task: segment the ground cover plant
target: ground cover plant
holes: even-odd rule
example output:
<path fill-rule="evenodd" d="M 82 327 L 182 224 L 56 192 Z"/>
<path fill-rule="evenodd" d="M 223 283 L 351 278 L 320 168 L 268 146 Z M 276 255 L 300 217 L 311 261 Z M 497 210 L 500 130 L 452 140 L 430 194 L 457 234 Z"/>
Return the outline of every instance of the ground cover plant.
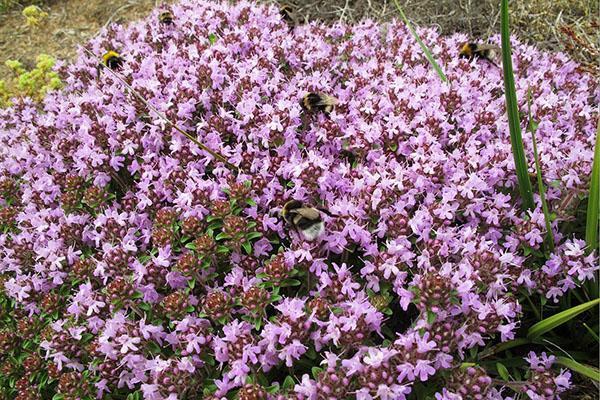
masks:
<path fill-rule="evenodd" d="M 546 53 L 512 40 L 517 107 L 523 131 L 524 151 L 533 183 L 533 209 L 523 207 L 513 160 L 501 68 L 483 60 L 458 59 L 457 52 L 466 35 L 441 36 L 433 29 L 416 29 L 448 80 L 442 81 L 403 22 L 288 26 L 275 7 L 185 0 L 171 8 L 173 24 L 159 23 L 159 8 L 146 20 L 127 27 L 112 26 L 85 46 L 75 63 L 57 65 L 64 89 L 48 93 L 40 106 L 25 97 L 0 112 L 0 285 L 0 387 L 5 398 L 107 399 L 427 399 L 553 399 L 597 373 L 597 295 L 593 279 L 598 267 L 598 254 L 584 241 L 600 91 L 596 80 L 563 54 Z M 277 215 L 291 198 L 324 209 L 325 231 L 316 241 L 307 241 Z M 304 111 L 300 103 L 307 91 L 334 95 L 340 102 L 330 114 Z M 117 50 L 124 62 L 117 72 L 96 66 L 107 50 Z M 161 118 L 154 109 L 229 161 L 222 163 Z M 553 234 L 548 232 L 538 188 L 544 187 Z"/>

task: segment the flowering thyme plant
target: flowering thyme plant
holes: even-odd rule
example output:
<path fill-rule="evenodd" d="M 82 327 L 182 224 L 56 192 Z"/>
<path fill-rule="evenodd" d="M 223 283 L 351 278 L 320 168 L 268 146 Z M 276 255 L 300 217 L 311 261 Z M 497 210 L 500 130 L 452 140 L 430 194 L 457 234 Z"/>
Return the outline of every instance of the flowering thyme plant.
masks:
<path fill-rule="evenodd" d="M 514 338 L 525 319 L 522 297 L 539 296 L 551 303 L 593 276 L 598 267 L 597 253 L 587 254 L 577 229 L 561 229 L 577 217 L 570 200 L 585 192 L 591 166 L 599 89 L 596 81 L 563 55 L 544 53 L 515 41 L 513 48 L 518 99 L 531 88 L 538 143 L 553 219 L 555 250 L 544 247 L 545 223 L 539 198 L 532 212 L 521 213 L 505 113 L 501 71 L 492 64 L 456 58 L 456 50 L 466 36 L 441 37 L 432 29 L 419 31 L 446 72 L 448 83 L 442 83 L 423 57 L 409 32 L 397 21 L 383 27 L 367 20 L 355 26 L 311 24 L 290 29 L 274 7 L 185 0 L 171 8 L 173 24 L 160 23 L 157 10 L 149 19 L 126 27 L 112 26 L 86 46 L 98 59 L 81 50 L 77 63 L 58 67 L 65 89 L 49 94 L 40 108 L 26 99 L 0 112 L 0 321 L 0 387 L 7 398 L 118 399 L 401 399 L 429 395 L 438 399 L 506 399 L 521 393 L 540 399 L 555 398 L 569 386 L 569 373 L 552 368 L 552 356 L 523 353 L 521 384 L 509 384 L 479 359 L 480 350 Z M 304 241 L 276 213 L 291 198 L 328 209 L 325 233 L 315 241 Z M 95 77 L 99 56 L 113 48 L 125 60 L 117 74 L 162 113 L 241 169 L 231 170 L 168 125 L 108 70 Z M 303 112 L 298 100 L 307 92 L 326 92 L 340 101 L 330 115 Z"/>

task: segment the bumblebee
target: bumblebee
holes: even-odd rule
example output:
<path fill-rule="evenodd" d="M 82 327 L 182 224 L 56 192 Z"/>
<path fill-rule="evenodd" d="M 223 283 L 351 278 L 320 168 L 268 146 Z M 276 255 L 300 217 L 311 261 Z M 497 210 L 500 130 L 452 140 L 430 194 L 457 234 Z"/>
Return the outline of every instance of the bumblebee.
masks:
<path fill-rule="evenodd" d="M 124 63 L 124 59 L 116 52 L 112 50 L 110 50 L 104 54 L 102 58 L 103 62 L 104 65 L 113 70 L 119 69 L 123 64 Z"/>
<path fill-rule="evenodd" d="M 315 111 L 321 111 L 329 114 L 339 102 L 336 98 L 322 93 L 311 92 L 304 95 L 300 103 L 301 107 L 306 111 L 310 112 Z"/>
<path fill-rule="evenodd" d="M 164 11 L 159 14 L 159 22 L 165 24 L 169 25 L 173 23 L 174 18 L 171 12 L 169 11 Z"/>
<path fill-rule="evenodd" d="M 459 57 L 464 58 L 468 58 L 470 62 L 475 58 L 483 59 L 495 65 L 494 59 L 496 53 L 500 52 L 500 47 L 490 44 L 479 44 L 471 42 L 462 44 L 459 51 Z"/>
<path fill-rule="evenodd" d="M 97 76 L 99 79 L 101 69 L 104 67 L 108 67 L 112 70 L 117 70 L 124 64 L 124 59 L 116 52 L 112 50 L 107 51 L 102 57 L 102 63 L 98 64 L 97 69 Z"/>
<path fill-rule="evenodd" d="M 301 233 L 304 238 L 309 241 L 313 241 L 323 234 L 325 230 L 324 221 L 323 222 L 321 211 L 328 215 L 332 215 L 326 210 L 308 206 L 297 200 L 291 200 L 284 205 L 280 213 L 282 218 L 297 231 Z"/>

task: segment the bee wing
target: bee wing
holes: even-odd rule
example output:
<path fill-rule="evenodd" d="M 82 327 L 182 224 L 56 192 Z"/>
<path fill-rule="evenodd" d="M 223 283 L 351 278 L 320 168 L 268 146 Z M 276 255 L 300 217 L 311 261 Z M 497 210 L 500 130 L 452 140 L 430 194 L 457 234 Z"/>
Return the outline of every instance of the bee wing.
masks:
<path fill-rule="evenodd" d="M 308 222 L 304 217 L 298 214 L 295 214 L 292 219 L 292 224 L 295 226 L 300 227 L 303 223 Z"/>
<path fill-rule="evenodd" d="M 331 217 L 335 216 L 327 209 L 323 207 L 316 207 L 318 210 L 324 213 L 330 217 Z"/>
<path fill-rule="evenodd" d="M 322 106 L 334 106 L 338 104 L 339 102 L 337 99 L 332 96 L 323 94 L 321 94 L 318 102 L 317 105 Z"/>
<path fill-rule="evenodd" d="M 303 208 L 294 209 L 289 211 L 290 214 L 294 214 L 294 218 L 293 216 L 294 221 L 295 221 L 297 217 L 306 218 L 304 219 L 313 220 L 319 220 L 321 216 L 318 210 L 314 208 L 308 207 L 301 207 Z"/>
<path fill-rule="evenodd" d="M 498 52 L 502 49 L 501 48 L 495 45 L 491 44 L 479 44 L 478 43 L 476 52 L 478 53 L 481 52 L 488 50 L 496 52 Z"/>

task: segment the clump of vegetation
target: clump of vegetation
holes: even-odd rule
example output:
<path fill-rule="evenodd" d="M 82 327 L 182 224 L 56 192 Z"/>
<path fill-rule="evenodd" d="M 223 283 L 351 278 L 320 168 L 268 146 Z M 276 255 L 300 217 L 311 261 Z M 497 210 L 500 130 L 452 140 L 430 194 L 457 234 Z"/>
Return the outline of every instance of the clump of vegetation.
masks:
<path fill-rule="evenodd" d="M 18 6 L 24 6 L 27 4 L 42 4 L 43 0 L 26 1 L 22 0 L 0 0 L 0 13 L 8 11 Z"/>
<path fill-rule="evenodd" d="M 50 91 L 60 88 L 62 84 L 57 72 L 53 70 L 56 60 L 51 56 L 45 54 L 41 54 L 37 57 L 35 67 L 29 71 L 24 67 L 22 63 L 16 60 L 8 60 L 4 63 L 14 74 L 12 78 L 7 80 L 0 80 L 0 107 L 5 107 L 11 105 L 11 98 L 20 97 L 29 97 L 39 102 Z"/>
<path fill-rule="evenodd" d="M 35 5 L 31 5 L 23 8 L 22 14 L 26 19 L 26 25 L 30 27 L 33 26 L 37 26 L 48 17 L 48 14 L 39 7 Z"/>
<path fill-rule="evenodd" d="M 415 29 L 402 22 L 290 26 L 279 9 L 241 0 L 235 3 L 183 0 L 178 5 L 157 9 L 147 21 L 129 27 L 111 26 L 87 44 L 64 73 L 65 88 L 44 98 L 43 107 L 17 98 L 0 116 L 0 399 L 249 400 L 343 400 L 574 399 L 574 393 L 598 383 L 598 199 L 600 195 L 600 145 L 593 152 L 599 83 L 564 54 L 549 54 L 510 38 L 507 0 L 502 0 L 502 36 L 489 43 L 502 48 L 502 64 L 482 57 L 460 58 L 466 35 L 443 36 L 435 29 Z M 13 63 L 18 76 L 27 71 Z M 170 23 L 159 15 L 172 14 Z"/>

